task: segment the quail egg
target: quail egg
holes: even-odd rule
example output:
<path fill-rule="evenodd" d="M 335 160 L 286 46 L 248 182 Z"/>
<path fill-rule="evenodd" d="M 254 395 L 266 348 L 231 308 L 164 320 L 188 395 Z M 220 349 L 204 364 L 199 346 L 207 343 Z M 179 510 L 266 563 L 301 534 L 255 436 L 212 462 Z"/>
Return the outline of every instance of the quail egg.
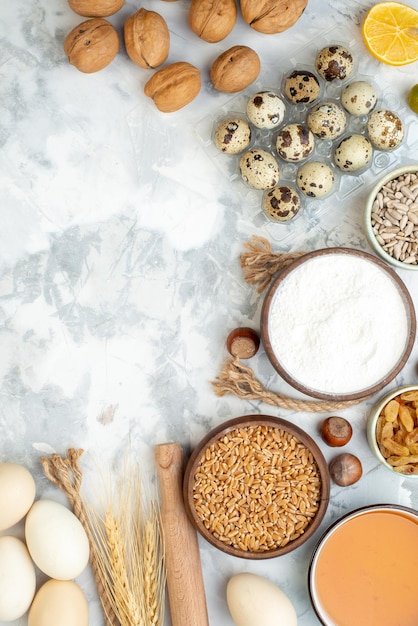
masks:
<path fill-rule="evenodd" d="M 341 140 L 335 151 L 334 160 L 339 169 L 345 172 L 353 172 L 361 169 L 367 165 L 372 158 L 373 150 L 371 143 L 366 137 L 360 134 L 353 134 Z"/>
<path fill-rule="evenodd" d="M 247 104 L 247 115 L 249 119 L 257 128 L 264 129 L 272 129 L 276 128 L 280 125 L 284 118 L 286 107 L 281 97 L 274 92 L 270 91 L 262 91 L 253 95 L 249 100 Z"/>
<path fill-rule="evenodd" d="M 273 221 L 280 222 L 286 222 L 292 219 L 299 212 L 301 205 L 300 196 L 296 190 L 286 185 L 279 185 L 268 191 L 264 195 L 262 203 L 263 212 Z"/>
<path fill-rule="evenodd" d="M 396 148 L 402 143 L 404 136 L 404 125 L 398 115 L 389 110 L 377 110 L 370 115 L 367 126 L 368 135 L 370 140 L 375 147 L 380 150 L 392 150 Z"/>
<path fill-rule="evenodd" d="M 349 84 L 342 90 L 341 97 L 341 103 L 345 110 L 352 115 L 356 116 L 367 115 L 373 110 L 376 105 L 377 99 L 376 91 L 372 85 L 365 81 L 356 81 Z"/>
<path fill-rule="evenodd" d="M 319 198 L 324 196 L 331 191 L 334 183 L 334 174 L 332 168 L 325 163 L 318 161 L 309 161 L 301 166 L 298 170 L 296 180 L 297 185 L 300 191 L 306 196 L 314 198 Z"/>
<path fill-rule="evenodd" d="M 249 147 L 251 140 L 251 128 L 247 121 L 238 117 L 233 117 L 221 121 L 217 126 L 214 133 L 214 142 L 217 148 L 222 152 L 233 155 L 238 154 Z"/>
<path fill-rule="evenodd" d="M 307 158 L 312 152 L 315 146 L 315 141 L 313 133 L 309 129 L 308 127 L 302 124 L 293 123 L 285 126 L 280 130 L 276 139 L 276 150 L 280 157 L 289 162 L 299 162 Z"/>
<path fill-rule="evenodd" d="M 328 82 L 331 82 L 337 79 L 342 80 L 346 79 L 351 73 L 353 69 L 353 58 L 351 53 L 343 45 L 330 45 L 319 51 L 315 60 L 315 65 L 316 69 L 322 78 Z"/>
<path fill-rule="evenodd" d="M 285 78 L 283 90 L 286 97 L 292 104 L 311 104 L 317 100 L 320 94 L 320 85 L 316 76 L 311 72 L 303 70 L 295 70 Z"/>
<path fill-rule="evenodd" d="M 249 186 L 255 189 L 264 190 L 270 189 L 276 185 L 279 179 L 279 167 L 277 162 L 273 155 L 263 149 L 253 149 L 246 152 L 241 158 L 239 163 L 239 167 L 242 178 Z"/>
<path fill-rule="evenodd" d="M 313 106 L 309 112 L 307 118 L 307 124 L 312 133 L 318 138 L 326 140 L 333 140 L 341 135 L 345 130 L 347 122 L 344 110 L 337 104 L 331 101 L 324 102 L 321 102 Z"/>

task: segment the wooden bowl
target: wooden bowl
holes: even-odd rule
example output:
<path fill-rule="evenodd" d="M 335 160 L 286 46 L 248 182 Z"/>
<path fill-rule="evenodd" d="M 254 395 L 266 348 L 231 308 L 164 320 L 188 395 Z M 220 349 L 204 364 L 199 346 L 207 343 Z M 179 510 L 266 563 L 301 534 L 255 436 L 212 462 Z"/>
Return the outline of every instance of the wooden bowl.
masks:
<path fill-rule="evenodd" d="M 305 431 L 286 420 L 267 415 L 250 415 L 232 419 L 220 425 L 207 434 L 192 452 L 185 470 L 183 489 L 186 510 L 194 527 L 211 544 L 227 554 L 248 559 L 267 559 L 285 554 L 299 547 L 315 533 L 325 514 L 329 502 L 330 481 L 327 463 L 316 443 Z"/>
<path fill-rule="evenodd" d="M 414 305 L 408 290 L 395 271 L 375 256 L 358 250 L 343 248 L 330 248 L 308 253 L 293 262 L 275 278 L 264 300 L 261 313 L 261 339 L 270 362 L 283 379 L 296 389 L 309 396 L 332 401 L 359 400 L 378 392 L 394 379 L 404 366 L 413 348 L 416 331 L 416 319 Z M 312 275 L 318 276 L 318 286 L 313 286 Z M 329 310 L 323 303 L 326 298 L 330 299 Z M 350 288 L 355 294 L 357 301 L 350 295 Z M 353 324 L 358 319 L 358 328 Z"/>

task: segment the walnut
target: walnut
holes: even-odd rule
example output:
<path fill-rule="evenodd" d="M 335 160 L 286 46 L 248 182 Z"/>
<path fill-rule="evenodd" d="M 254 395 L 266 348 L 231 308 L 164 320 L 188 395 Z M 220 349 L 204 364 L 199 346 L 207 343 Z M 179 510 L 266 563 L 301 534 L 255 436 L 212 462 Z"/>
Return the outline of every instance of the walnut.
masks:
<path fill-rule="evenodd" d="M 85 17 L 106 17 L 114 14 L 124 6 L 126 0 L 68 0 L 68 4 L 73 11 L 78 14 Z"/>
<path fill-rule="evenodd" d="M 124 38 L 126 51 L 131 60 L 136 64 L 146 69 L 153 69 L 161 65 L 168 57 L 170 45 L 170 37 L 168 28 L 166 22 L 162 16 L 155 12 L 141 8 L 133 15 L 126 20 L 124 27 Z"/>
<path fill-rule="evenodd" d="M 241 11 L 244 21 L 257 31 L 268 34 L 273 34 L 283 32 L 292 26 L 300 17 L 307 6 L 308 0 L 240 0 L 240 5 Z"/>
<path fill-rule="evenodd" d="M 189 25 L 193 32 L 202 39 L 210 43 L 218 42 L 225 38 L 232 30 L 235 24 L 237 17 L 237 8 L 235 0 L 192 0 L 189 10 L 188 17 Z"/>
<path fill-rule="evenodd" d="M 76 67 L 79 71 L 86 73 L 91 73 L 96 72 L 104 68 L 111 63 L 117 54 L 120 46 L 119 37 L 115 28 L 106 19 L 98 18 L 92 18 L 80 24 L 71 31 L 64 40 L 64 51 L 68 58 L 70 63 Z"/>
<path fill-rule="evenodd" d="M 167 66 L 155 72 L 145 85 L 144 90 L 145 95 L 151 97 L 159 110 L 163 112 L 174 112 L 190 103 L 199 93 L 201 86 L 201 74 L 199 69 L 187 62 L 178 62 Z"/>
<path fill-rule="evenodd" d="M 240 46 L 239 45 L 231 48 L 220 55 L 213 63 L 210 69 L 210 77 L 214 86 L 217 90 L 230 93 L 234 93 L 243 90 L 253 82 L 259 74 L 260 70 L 260 59 L 256 52 L 252 49 L 246 46 Z"/>

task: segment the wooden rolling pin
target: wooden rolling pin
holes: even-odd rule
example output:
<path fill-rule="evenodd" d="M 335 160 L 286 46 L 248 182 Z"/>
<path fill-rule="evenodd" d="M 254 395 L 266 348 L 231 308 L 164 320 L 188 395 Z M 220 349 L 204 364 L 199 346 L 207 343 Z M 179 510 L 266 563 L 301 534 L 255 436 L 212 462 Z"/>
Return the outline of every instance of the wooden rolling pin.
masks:
<path fill-rule="evenodd" d="M 155 446 L 155 457 L 161 491 L 161 514 L 165 545 L 165 560 L 167 579 L 167 586 L 172 626 L 209 626 L 205 593 L 201 565 L 197 534 L 190 522 L 184 507 L 182 487 L 184 466 L 184 456 L 181 446 L 177 443 L 168 443 Z"/>

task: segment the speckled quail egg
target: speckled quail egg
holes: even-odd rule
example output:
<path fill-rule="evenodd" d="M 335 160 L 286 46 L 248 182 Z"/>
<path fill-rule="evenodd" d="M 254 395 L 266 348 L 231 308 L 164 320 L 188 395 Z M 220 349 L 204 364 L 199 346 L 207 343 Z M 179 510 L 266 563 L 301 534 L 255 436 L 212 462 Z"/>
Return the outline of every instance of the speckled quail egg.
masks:
<path fill-rule="evenodd" d="M 303 70 L 294 70 L 291 74 L 287 76 L 284 82 L 283 92 L 287 99 L 293 104 L 311 104 L 317 100 L 320 94 L 320 85 L 316 76 L 311 72 Z"/>
<path fill-rule="evenodd" d="M 278 182 L 280 173 L 278 163 L 272 154 L 263 149 L 253 149 L 248 151 L 240 158 L 239 167 L 242 178 L 247 184 L 255 189 L 266 190 L 275 186 Z"/>
<path fill-rule="evenodd" d="M 298 168 L 296 182 L 299 189 L 306 196 L 314 198 L 319 198 L 324 196 L 330 192 L 334 183 L 334 174 L 332 169 L 328 164 L 318 161 L 309 161 Z"/>
<path fill-rule="evenodd" d="M 307 124 L 312 133 L 318 138 L 326 140 L 333 140 L 340 136 L 345 131 L 347 120 L 345 112 L 337 103 L 330 101 L 320 102 L 312 107 L 307 116 Z"/>
<path fill-rule="evenodd" d="M 301 202 L 300 197 L 297 191 L 288 185 L 279 185 L 268 191 L 266 191 L 263 197 L 262 206 L 264 212 L 272 221 L 281 222 L 287 222 L 297 215 L 301 207 Z"/>
<path fill-rule="evenodd" d="M 345 172 L 352 172 L 360 170 L 370 162 L 373 152 L 373 148 L 369 140 L 364 136 L 360 134 L 354 134 L 347 137 L 343 138 L 336 148 L 334 155 L 334 160 L 339 169 Z"/>
<path fill-rule="evenodd" d="M 370 140 L 375 147 L 380 150 L 392 150 L 398 147 L 403 141 L 405 131 L 402 121 L 397 114 L 389 110 L 377 110 L 370 115 L 367 126 L 368 135 Z"/>
<path fill-rule="evenodd" d="M 348 49 L 341 45 L 330 45 L 320 50 L 317 55 L 315 61 L 315 65 L 316 69 L 322 78 L 328 82 L 331 82 L 337 79 L 342 80 L 346 79 L 351 73 L 353 69 L 353 58 Z"/>
<path fill-rule="evenodd" d="M 369 83 L 365 81 L 356 81 L 349 84 L 342 90 L 341 97 L 341 103 L 345 110 L 352 115 L 357 116 L 367 115 L 373 110 L 376 105 L 377 99 L 377 94 L 375 88 Z"/>
<path fill-rule="evenodd" d="M 217 148 L 222 152 L 233 155 L 238 154 L 248 148 L 251 141 L 252 135 L 250 126 L 247 121 L 238 117 L 233 117 L 221 121 L 217 126 L 214 133 L 214 142 Z"/>
<path fill-rule="evenodd" d="M 248 101 L 246 110 L 248 118 L 257 128 L 264 129 L 273 129 L 278 127 L 281 123 L 283 121 L 286 109 L 285 104 L 279 95 L 272 91 L 262 91 L 253 95 Z"/>
<path fill-rule="evenodd" d="M 283 127 L 278 134 L 276 140 L 276 149 L 279 156 L 288 162 L 299 162 L 307 158 L 313 152 L 315 145 L 315 140 L 313 134 L 306 125 L 296 123 L 292 123 Z"/>

